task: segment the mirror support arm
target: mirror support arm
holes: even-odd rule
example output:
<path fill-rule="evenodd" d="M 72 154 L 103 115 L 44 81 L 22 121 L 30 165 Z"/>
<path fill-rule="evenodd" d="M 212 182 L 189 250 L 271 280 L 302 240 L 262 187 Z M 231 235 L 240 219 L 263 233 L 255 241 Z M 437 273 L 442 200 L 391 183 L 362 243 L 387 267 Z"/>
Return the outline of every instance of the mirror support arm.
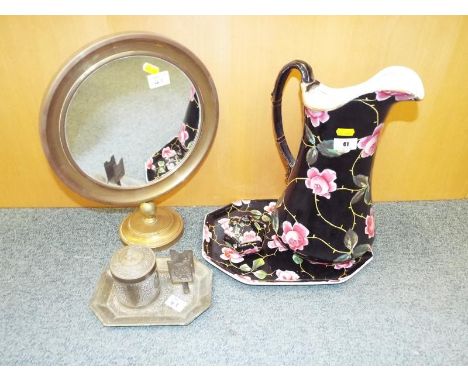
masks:
<path fill-rule="evenodd" d="M 152 202 L 144 202 L 146 203 L 141 203 L 139 208 L 144 217 L 145 223 L 148 224 L 154 224 L 157 222 L 156 213 L 156 207 L 154 203 Z"/>

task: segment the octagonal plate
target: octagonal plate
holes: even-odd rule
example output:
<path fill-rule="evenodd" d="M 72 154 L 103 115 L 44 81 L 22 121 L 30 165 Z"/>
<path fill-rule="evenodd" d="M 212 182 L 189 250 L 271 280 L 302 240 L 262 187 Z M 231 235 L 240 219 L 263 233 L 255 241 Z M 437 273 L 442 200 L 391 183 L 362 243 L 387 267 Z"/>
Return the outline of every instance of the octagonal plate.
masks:
<path fill-rule="evenodd" d="M 173 284 L 170 279 L 167 263 L 168 257 L 157 257 L 157 267 L 159 274 L 161 291 L 156 300 L 147 306 L 139 308 L 129 308 L 119 303 L 115 294 L 114 282 L 108 267 L 102 274 L 90 303 L 91 309 L 105 326 L 137 326 L 160 325 L 187 325 L 211 306 L 212 286 L 212 271 L 195 259 L 195 271 L 193 277 L 193 282 L 189 283 L 190 293 L 184 295 L 182 284 Z M 170 297 L 186 304 L 180 313 L 166 303 Z"/>
<path fill-rule="evenodd" d="M 252 211 L 257 211 L 257 218 L 259 211 L 264 211 L 269 204 L 277 201 L 272 199 L 262 200 L 240 200 L 207 214 L 204 223 L 204 240 L 202 246 L 202 256 L 208 262 L 231 277 L 245 284 L 252 285 L 313 285 L 342 283 L 348 280 L 369 264 L 374 256 L 369 252 L 347 266 L 343 266 L 339 264 L 327 264 L 307 260 L 300 264 L 293 261 L 293 251 L 280 252 L 276 254 L 266 253 L 262 249 L 258 252 L 243 256 L 241 262 L 235 263 L 222 258 L 224 247 L 232 247 L 231 243 L 225 240 L 225 231 L 221 222 L 231 220 L 231 224 L 235 224 L 237 218 L 253 215 Z M 278 273 L 284 273 L 284 269 L 298 277 L 290 280 L 279 277 Z M 262 234 L 254 225 L 248 229 L 256 232 L 261 238 Z"/>

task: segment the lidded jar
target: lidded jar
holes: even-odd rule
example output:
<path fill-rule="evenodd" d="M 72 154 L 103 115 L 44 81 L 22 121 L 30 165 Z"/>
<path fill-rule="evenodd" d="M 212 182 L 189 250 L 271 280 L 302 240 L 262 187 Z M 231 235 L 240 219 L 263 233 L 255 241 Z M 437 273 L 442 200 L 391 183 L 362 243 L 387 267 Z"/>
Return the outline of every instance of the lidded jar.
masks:
<path fill-rule="evenodd" d="M 135 308 L 146 306 L 155 300 L 159 294 L 160 290 L 159 279 L 156 262 L 156 258 L 152 249 L 140 246 L 126 246 L 115 253 L 111 259 L 110 264 L 110 271 L 114 281 L 114 286 L 117 298 L 120 303 L 128 307 Z"/>

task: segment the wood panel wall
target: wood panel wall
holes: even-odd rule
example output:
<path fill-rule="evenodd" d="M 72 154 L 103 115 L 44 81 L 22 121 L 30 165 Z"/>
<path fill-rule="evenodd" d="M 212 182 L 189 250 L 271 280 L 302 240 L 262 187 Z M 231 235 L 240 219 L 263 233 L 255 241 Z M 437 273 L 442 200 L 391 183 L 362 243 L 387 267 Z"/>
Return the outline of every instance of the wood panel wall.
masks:
<path fill-rule="evenodd" d="M 269 17 L 198 17 L 68 16 L 62 17 L 16 16 L 0 18 L 0 207 L 96 206 L 96 204 L 71 193 L 53 174 L 43 154 L 38 133 L 38 123 L 41 100 L 52 77 L 74 52 L 91 42 L 113 33 L 128 31 L 151 31 L 168 37 L 188 47 L 203 61 L 212 74 L 219 93 L 220 117 L 218 133 L 210 153 L 199 170 L 181 187 L 160 199 L 165 205 L 220 205 L 239 198 L 263 198 L 279 196 L 284 186 L 284 169 L 274 142 L 271 115 L 270 95 L 277 72 L 289 60 L 299 58 L 311 63 L 318 79 L 327 85 L 339 87 L 360 83 L 387 65 L 406 65 L 417 71 L 423 79 L 426 90 L 426 99 L 419 103 L 400 103 L 393 108 L 376 155 L 373 177 L 375 201 L 393 201 L 466 198 L 468 194 L 467 166 L 468 116 L 468 19 L 464 17 L 383 16 L 379 17 L 331 16 Z M 302 127 L 298 77 L 292 77 L 287 86 L 284 103 L 285 127 L 290 145 L 297 150 Z"/>

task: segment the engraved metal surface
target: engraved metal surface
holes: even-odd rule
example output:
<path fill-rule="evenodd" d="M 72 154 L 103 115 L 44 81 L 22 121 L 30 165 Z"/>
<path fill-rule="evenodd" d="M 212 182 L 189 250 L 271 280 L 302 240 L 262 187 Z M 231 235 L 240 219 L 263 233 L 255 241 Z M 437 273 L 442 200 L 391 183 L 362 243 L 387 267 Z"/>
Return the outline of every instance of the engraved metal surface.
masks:
<path fill-rule="evenodd" d="M 157 270 L 154 270 L 154 272 L 142 281 L 135 283 L 124 283 L 113 280 L 116 297 L 121 304 L 131 308 L 141 307 L 149 304 L 156 299 L 160 291 L 159 285 L 160 283 Z"/>
<path fill-rule="evenodd" d="M 160 293 L 160 284 L 156 261 L 156 257 L 153 251 L 149 248 L 138 246 L 125 246 L 117 251 L 111 258 L 109 266 L 110 273 L 113 279 L 116 296 L 118 300 L 121 304 L 131 308 L 143 307 L 154 301 Z"/>
<path fill-rule="evenodd" d="M 173 283 L 182 283 L 184 292 L 186 294 L 190 292 L 190 289 L 188 283 L 192 281 L 193 277 L 194 264 L 193 261 L 193 252 L 188 250 L 184 251 L 180 253 L 174 250 L 170 250 L 170 254 L 171 260 L 167 262 L 168 267 L 170 276 Z"/>
<path fill-rule="evenodd" d="M 134 326 L 157 325 L 187 325 L 211 306 L 212 286 L 212 272 L 208 267 L 196 260 L 194 262 L 194 269 L 193 280 L 190 284 L 191 290 L 189 294 L 184 294 L 182 285 L 171 282 L 167 264 L 168 257 L 157 257 L 157 266 L 159 273 L 161 291 L 155 301 L 146 306 L 138 308 L 130 308 L 121 304 L 116 296 L 115 284 L 110 272 L 107 268 L 102 274 L 90 303 L 91 309 L 105 326 Z M 170 297 L 178 299 L 184 307 L 180 312 L 165 303 Z"/>
<path fill-rule="evenodd" d="M 167 262 L 170 276 L 173 283 L 178 283 L 191 282 L 193 278 L 194 264 L 193 255 L 193 251 L 186 251 L 179 253 L 174 250 L 170 250 L 170 256 L 171 260 Z"/>
<path fill-rule="evenodd" d="M 148 276 L 153 273 L 156 267 L 156 257 L 153 251 L 149 248 L 142 246 L 131 245 L 129 246 L 125 246 L 115 252 L 110 261 L 109 268 L 114 278 L 119 281 L 125 283 L 137 283 L 144 280 Z"/>

